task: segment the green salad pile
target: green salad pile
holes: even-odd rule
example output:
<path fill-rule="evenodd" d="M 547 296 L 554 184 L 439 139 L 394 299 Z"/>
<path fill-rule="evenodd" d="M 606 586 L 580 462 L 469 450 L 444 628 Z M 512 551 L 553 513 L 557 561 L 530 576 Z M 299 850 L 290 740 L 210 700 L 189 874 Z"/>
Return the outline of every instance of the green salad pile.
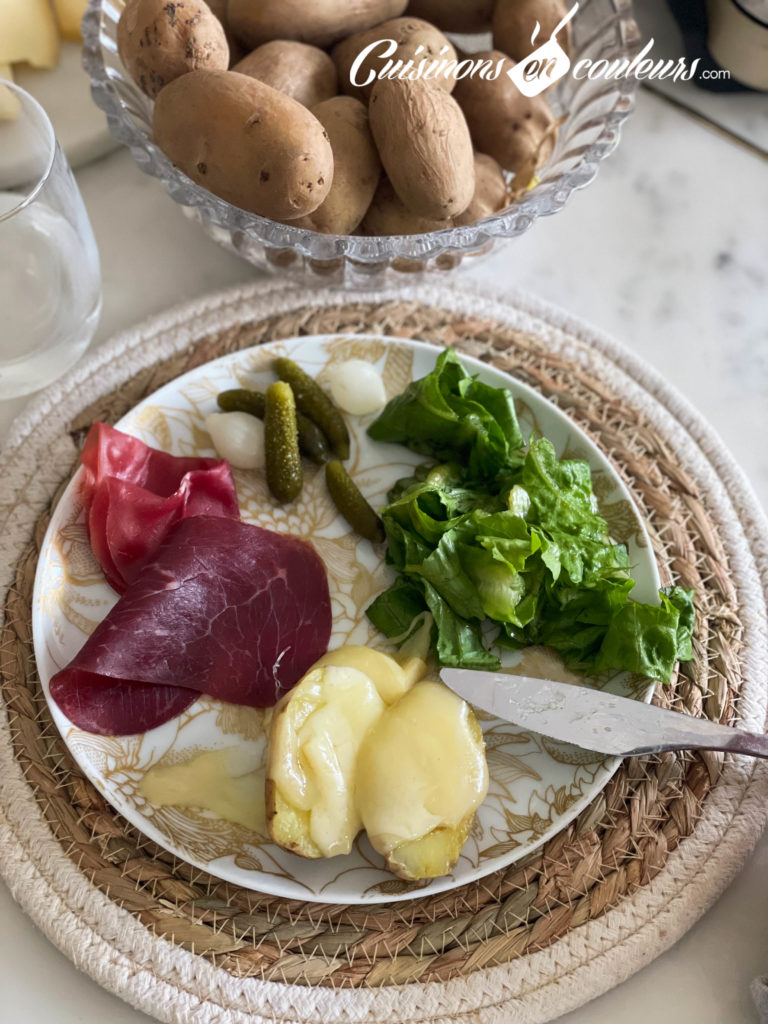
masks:
<path fill-rule="evenodd" d="M 434 618 L 434 648 L 442 666 L 493 669 L 500 665 L 494 645 L 518 648 L 539 644 L 554 648 L 570 668 L 584 672 L 627 671 L 668 682 L 676 661 L 692 658 L 693 592 L 679 587 L 663 588 L 658 605 L 634 602 L 626 547 L 613 543 L 593 495 L 590 468 L 585 461 L 557 459 L 552 443 L 544 437 L 524 441 L 509 391 L 492 387 L 467 374 L 451 349 L 439 356 L 434 370 L 390 402 L 367 431 L 374 440 L 400 443 L 437 461 L 396 483 L 381 514 L 387 538 L 387 559 L 399 573 L 396 582 L 366 609 L 371 622 L 388 637 L 405 637 L 427 610 Z M 488 619 L 498 627 L 489 631 Z"/>

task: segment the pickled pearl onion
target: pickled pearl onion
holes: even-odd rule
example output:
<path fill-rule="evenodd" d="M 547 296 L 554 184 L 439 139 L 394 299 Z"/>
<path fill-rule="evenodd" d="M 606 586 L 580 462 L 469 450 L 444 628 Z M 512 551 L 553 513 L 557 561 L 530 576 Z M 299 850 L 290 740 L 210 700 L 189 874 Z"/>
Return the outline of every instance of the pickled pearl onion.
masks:
<path fill-rule="evenodd" d="M 331 366 L 327 372 L 327 378 L 331 395 L 334 401 L 343 411 L 353 415 L 365 415 L 376 411 L 383 407 L 387 399 L 384 383 L 379 373 L 372 364 L 359 359 L 352 359 Z"/>
<path fill-rule="evenodd" d="M 205 425 L 218 455 L 229 462 L 234 467 L 242 469 L 252 469 L 263 468 L 265 464 L 264 439 L 264 426 L 261 420 L 247 413 L 236 411 L 234 412 L 212 413 L 206 418 Z"/>

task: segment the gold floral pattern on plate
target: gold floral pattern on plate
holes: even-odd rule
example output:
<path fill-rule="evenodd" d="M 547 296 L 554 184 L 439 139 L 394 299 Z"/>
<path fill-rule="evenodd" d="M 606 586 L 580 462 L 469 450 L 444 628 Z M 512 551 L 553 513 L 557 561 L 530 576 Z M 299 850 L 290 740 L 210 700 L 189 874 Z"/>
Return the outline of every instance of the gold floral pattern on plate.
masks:
<path fill-rule="evenodd" d="M 453 888 L 507 865 L 561 829 L 597 795 L 615 769 L 616 763 L 549 740 L 479 712 L 488 750 L 490 789 L 452 876 L 425 883 L 407 883 L 391 877 L 362 834 L 348 857 L 307 862 L 273 845 L 268 837 L 194 807 L 153 806 L 141 795 L 141 780 L 157 764 L 178 764 L 202 751 L 242 745 L 266 755 L 269 714 L 201 696 L 186 712 L 165 725 L 140 736 L 104 737 L 78 731 L 49 700 L 55 721 L 81 768 L 115 808 L 156 842 L 187 861 L 236 884 L 290 898 L 328 902 L 385 902 Z M 352 358 L 373 362 L 382 374 L 389 399 L 433 368 L 439 349 L 420 343 L 377 336 L 331 336 L 290 339 L 225 356 L 180 377 L 140 404 L 117 425 L 147 443 L 179 455 L 214 456 L 204 424 L 220 391 L 233 387 L 265 388 L 274 378 L 270 368 L 276 355 L 288 355 L 322 382 L 331 364 Z M 312 541 L 327 569 L 333 609 L 332 648 L 348 642 L 388 647 L 365 617 L 366 605 L 394 579 L 381 551 L 353 535 L 332 506 L 321 471 L 307 463 L 304 489 L 298 502 L 285 508 L 273 500 L 260 473 L 234 471 L 243 518 L 268 529 L 299 534 Z M 57 508 L 42 549 L 34 597 L 34 639 L 41 679 L 47 695 L 50 677 L 70 660 L 116 600 L 92 557 L 87 540 L 76 476 Z M 606 458 L 561 411 L 526 386 L 486 365 L 466 358 L 466 365 L 492 384 L 511 389 L 525 435 L 542 434 L 551 439 L 558 453 L 587 458 L 592 467 L 598 503 L 616 538 L 627 544 L 639 600 L 652 600 L 660 582 L 645 531 L 629 495 Z M 399 446 L 373 443 L 366 435 L 370 417 L 348 417 L 351 436 L 350 471 L 373 507 L 381 507 L 394 480 L 410 474 L 423 458 Z M 506 670 L 540 674 L 564 671 L 536 651 L 503 654 Z M 626 676 L 606 676 L 590 682 L 643 700 L 649 697 L 646 681 Z"/>

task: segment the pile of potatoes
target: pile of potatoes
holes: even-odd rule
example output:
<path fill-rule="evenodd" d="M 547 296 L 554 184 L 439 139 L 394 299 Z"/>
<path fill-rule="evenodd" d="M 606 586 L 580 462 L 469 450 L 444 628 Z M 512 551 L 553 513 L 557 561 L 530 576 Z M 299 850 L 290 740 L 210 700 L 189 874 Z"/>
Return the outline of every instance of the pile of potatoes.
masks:
<path fill-rule="evenodd" d="M 173 0 L 128 0 L 118 27 L 118 50 L 126 70 L 154 103 L 153 131 L 156 144 L 189 178 L 231 204 L 264 217 L 324 233 L 378 235 L 411 234 L 470 224 L 499 211 L 527 187 L 554 147 L 556 121 L 544 97 L 525 98 L 503 72 L 493 80 L 479 77 L 421 79 L 375 78 L 386 58 L 369 55 L 357 76 L 372 79 L 364 88 L 351 85 L 350 68 L 364 47 L 382 38 L 397 43 L 390 60 L 454 59 L 458 54 L 443 32 L 492 32 L 495 49 L 471 56 L 511 66 L 531 53 L 531 25 L 541 22 L 540 40 L 546 38 L 566 11 L 565 0 L 342 0 Z"/>

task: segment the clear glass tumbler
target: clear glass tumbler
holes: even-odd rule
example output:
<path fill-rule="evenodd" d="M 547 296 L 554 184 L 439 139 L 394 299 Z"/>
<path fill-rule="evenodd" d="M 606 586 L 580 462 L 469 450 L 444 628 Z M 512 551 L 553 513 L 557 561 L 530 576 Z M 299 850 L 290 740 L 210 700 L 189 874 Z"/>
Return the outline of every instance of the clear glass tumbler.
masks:
<path fill-rule="evenodd" d="M 0 398 L 5 399 L 34 392 L 63 374 L 87 348 L 97 327 L 101 306 L 101 280 L 98 250 L 79 190 L 48 118 L 41 106 L 25 91 L 5 81 L 0 82 Z"/>

